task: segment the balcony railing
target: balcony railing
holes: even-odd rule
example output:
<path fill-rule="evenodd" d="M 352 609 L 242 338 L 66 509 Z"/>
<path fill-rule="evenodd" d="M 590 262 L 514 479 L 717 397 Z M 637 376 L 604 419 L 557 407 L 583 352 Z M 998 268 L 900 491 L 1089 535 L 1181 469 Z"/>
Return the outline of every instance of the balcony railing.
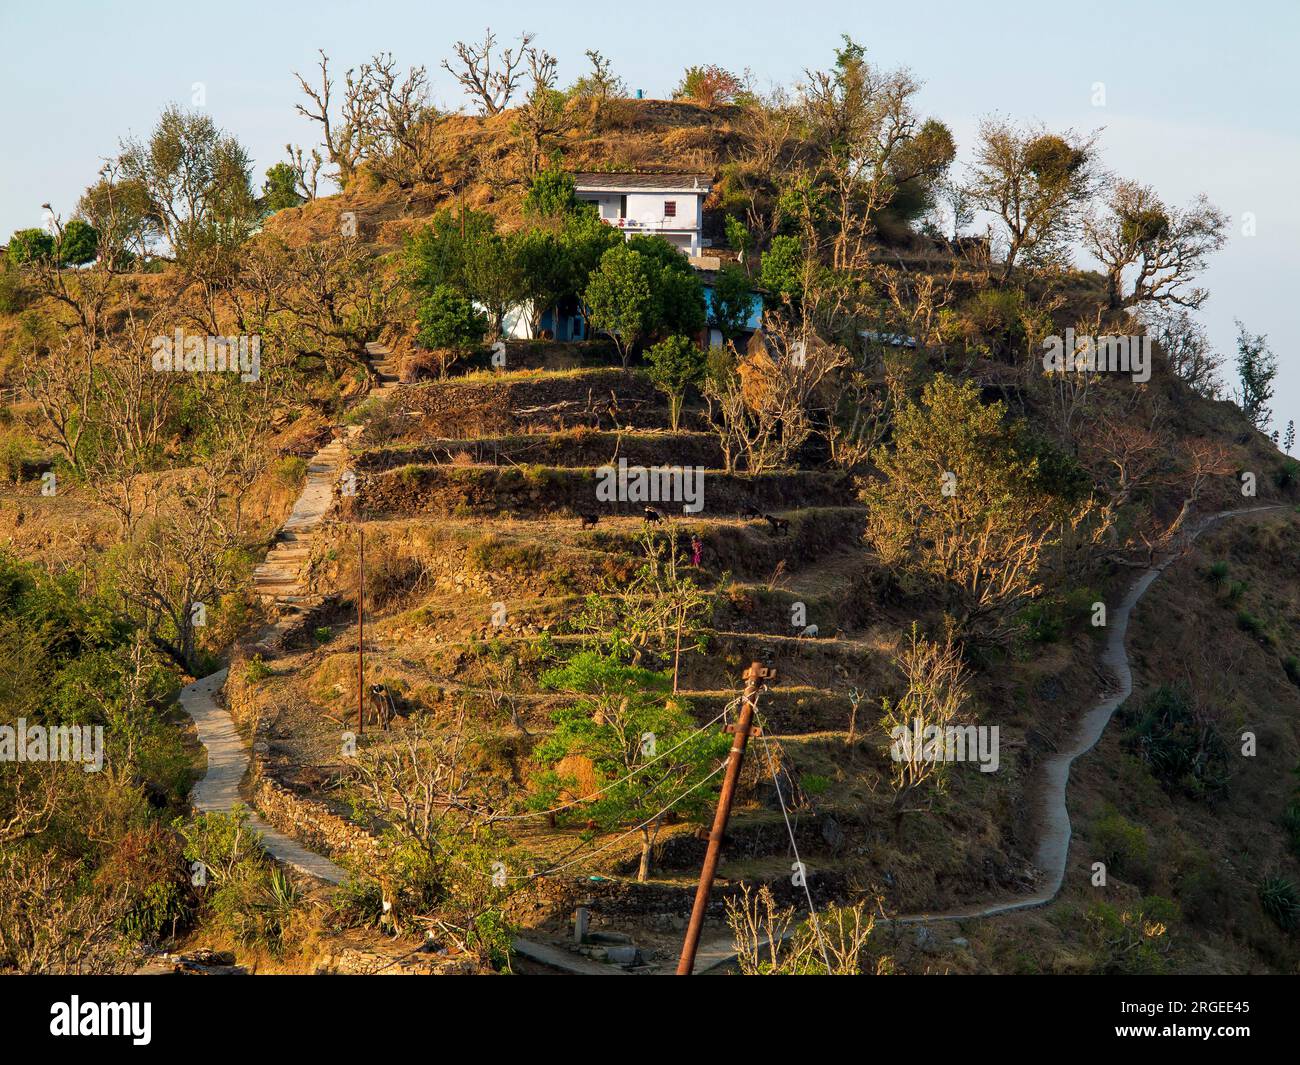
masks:
<path fill-rule="evenodd" d="M 689 224 L 682 219 L 672 218 L 667 218 L 659 220 L 643 220 L 627 218 L 620 218 L 616 220 L 601 218 L 604 223 L 624 230 L 670 231 L 692 232 L 700 228 L 699 223 Z"/>

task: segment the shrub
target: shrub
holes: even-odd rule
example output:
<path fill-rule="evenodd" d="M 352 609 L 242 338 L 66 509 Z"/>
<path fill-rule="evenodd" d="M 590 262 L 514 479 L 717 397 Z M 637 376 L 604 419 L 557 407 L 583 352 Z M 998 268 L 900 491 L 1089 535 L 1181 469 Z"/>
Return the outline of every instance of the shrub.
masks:
<path fill-rule="evenodd" d="M 1116 811 L 1110 810 L 1094 822 L 1091 833 L 1091 839 L 1107 865 L 1122 874 L 1140 873 L 1144 868 L 1148 855 L 1149 846 L 1145 831 L 1141 827 L 1129 821 Z"/>
<path fill-rule="evenodd" d="M 1289 680 L 1300 687 L 1300 658 L 1291 654 L 1284 659 L 1283 666 L 1285 672 Z"/>
<path fill-rule="evenodd" d="M 1264 622 L 1247 610 L 1243 609 L 1237 612 L 1236 619 L 1239 628 L 1253 637 L 1267 642 L 1269 639 Z"/>
<path fill-rule="evenodd" d="M 308 465 L 307 459 L 300 456 L 285 456 L 276 466 L 275 473 L 277 480 L 286 487 L 291 488 L 297 487 L 306 473 Z"/>
<path fill-rule="evenodd" d="M 800 786 L 802 790 L 811 795 L 822 795 L 831 788 L 831 780 L 827 776 L 816 774 L 807 774 L 800 779 Z"/>
<path fill-rule="evenodd" d="M 1131 699 L 1120 709 L 1120 719 L 1125 724 L 1124 744 L 1141 758 L 1161 784 L 1169 789 L 1180 789 L 1195 797 L 1222 792 L 1228 785 L 1228 750 L 1223 738 L 1211 722 L 1198 715 L 1192 701 L 1183 690 L 1162 685 L 1140 701 Z"/>
<path fill-rule="evenodd" d="M 419 343 L 430 350 L 447 353 L 441 363 L 440 372 L 443 377 L 454 360 L 482 343 L 487 331 L 487 317 L 475 308 L 472 302 L 445 285 L 439 285 L 420 304 L 418 315 L 419 330 L 417 336 Z"/>
<path fill-rule="evenodd" d="M 1086 911 L 1084 918 L 1096 958 L 1095 971 L 1101 974 L 1145 975 L 1164 973 L 1166 969 L 1166 956 L 1170 948 L 1168 934 L 1169 926 L 1180 917 L 1176 904 L 1160 896 L 1149 896 L 1136 906 L 1120 908 L 1104 902 L 1095 904 Z"/>
<path fill-rule="evenodd" d="M 715 64 L 688 67 L 685 71 L 682 80 L 672 93 L 675 100 L 689 100 L 707 108 L 735 102 L 744 94 L 743 83 L 738 76 Z"/>
<path fill-rule="evenodd" d="M 228 813 L 204 813 L 180 828 L 185 841 L 184 856 L 198 875 L 198 894 L 217 928 L 230 934 L 243 946 L 263 947 L 278 955 L 284 953 L 301 899 L 298 890 L 282 871 L 271 864 L 261 846 L 260 836 L 248 827 L 248 811 L 241 806 Z"/>
<path fill-rule="evenodd" d="M 256 654 L 248 661 L 245 671 L 245 680 L 251 684 L 256 684 L 272 675 L 272 670 L 263 660 L 261 654 Z"/>
<path fill-rule="evenodd" d="M 1258 886 L 1258 896 L 1263 910 L 1282 930 L 1290 932 L 1300 924 L 1300 893 L 1291 881 L 1279 875 L 1265 877 Z"/>
<path fill-rule="evenodd" d="M 1210 579 L 1217 585 L 1221 585 L 1228 575 L 1229 571 L 1229 564 L 1225 561 L 1220 560 L 1213 563 L 1210 567 L 1208 573 Z"/>
<path fill-rule="evenodd" d="M 1286 489 L 1295 485 L 1300 479 L 1300 464 L 1293 460 L 1286 460 L 1274 473 L 1274 479 L 1276 486 L 1280 489 Z"/>
<path fill-rule="evenodd" d="M 29 302 L 31 294 L 25 285 L 21 272 L 13 267 L 7 258 L 0 262 L 0 313 L 12 314 L 20 312 Z"/>

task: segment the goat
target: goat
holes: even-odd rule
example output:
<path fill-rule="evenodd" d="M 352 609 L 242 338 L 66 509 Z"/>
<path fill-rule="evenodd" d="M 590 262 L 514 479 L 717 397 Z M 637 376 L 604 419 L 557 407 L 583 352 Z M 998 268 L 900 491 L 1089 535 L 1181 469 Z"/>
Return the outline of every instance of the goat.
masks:
<path fill-rule="evenodd" d="M 765 514 L 761 515 L 771 526 L 771 530 L 773 537 L 779 533 L 788 534 L 790 529 L 790 523 L 788 519 L 780 518 Z"/>
<path fill-rule="evenodd" d="M 598 524 L 599 516 L 595 513 L 589 513 L 579 512 L 578 515 L 580 518 L 580 529 L 594 528 Z"/>
<path fill-rule="evenodd" d="M 381 726 L 384 731 L 388 731 L 392 720 L 395 715 L 395 708 L 391 695 L 383 684 L 372 684 L 369 689 L 369 708 L 377 724 Z"/>
<path fill-rule="evenodd" d="M 801 637 L 807 637 L 814 638 L 818 636 L 819 630 L 817 624 L 812 624 L 804 628 L 800 634 Z"/>
<path fill-rule="evenodd" d="M 662 521 L 662 517 L 656 509 L 646 506 L 643 512 L 643 518 L 646 522 L 653 523 L 658 523 Z"/>
<path fill-rule="evenodd" d="M 742 508 L 740 512 L 743 518 L 760 518 L 764 517 L 763 513 L 751 503 L 747 503 Z"/>

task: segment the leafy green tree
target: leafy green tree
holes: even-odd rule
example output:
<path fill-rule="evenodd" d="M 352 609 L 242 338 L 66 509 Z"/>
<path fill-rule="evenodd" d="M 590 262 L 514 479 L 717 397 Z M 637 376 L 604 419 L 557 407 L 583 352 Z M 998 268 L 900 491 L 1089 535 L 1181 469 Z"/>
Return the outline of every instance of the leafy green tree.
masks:
<path fill-rule="evenodd" d="M 561 233 L 549 228 L 538 228 L 520 231 L 512 237 L 515 253 L 522 277 L 522 297 L 529 303 L 532 334 L 536 336 L 542 316 L 570 292 L 573 267 L 569 254 L 570 250 Z"/>
<path fill-rule="evenodd" d="M 589 310 L 585 304 L 585 294 L 591 276 L 599 267 L 602 256 L 609 250 L 624 243 L 624 236 L 618 229 L 601 221 L 594 204 L 581 204 L 564 218 L 560 238 L 568 268 L 569 277 L 566 295 L 572 295 L 579 301 L 582 312 L 589 320 Z"/>
<path fill-rule="evenodd" d="M 61 265 L 80 266 L 94 261 L 98 254 L 99 234 L 90 224 L 79 218 L 73 218 L 65 226 L 58 242 L 57 256 Z"/>
<path fill-rule="evenodd" d="M 209 114 L 185 111 L 174 105 L 165 108 L 148 142 L 125 142 L 119 163 L 124 177 L 139 182 L 148 195 L 150 213 L 178 260 L 188 264 L 207 250 L 236 248 L 253 232 L 261 216 L 251 184 L 252 164 L 247 152 L 234 137 L 218 129 Z"/>
<path fill-rule="evenodd" d="M 673 335 L 648 349 L 647 358 L 650 365 L 649 375 L 656 385 L 669 396 L 671 429 L 678 430 L 681 411 L 687 388 L 703 380 L 707 355 L 700 347 L 684 336 Z"/>
<path fill-rule="evenodd" d="M 1237 356 L 1237 368 L 1241 386 L 1236 397 L 1240 408 L 1253 425 L 1262 432 L 1266 431 L 1272 417 L 1272 410 L 1268 405 L 1274 394 L 1273 381 L 1277 372 L 1277 358 L 1268 347 L 1266 335 L 1250 335 L 1242 322 L 1238 321 Z"/>
<path fill-rule="evenodd" d="M 609 336 L 618 350 L 624 369 L 628 366 L 632 350 L 654 325 L 658 308 L 652 283 L 652 268 L 641 254 L 621 242 L 602 254 L 599 267 L 591 276 L 585 292 L 585 300 L 593 327 Z"/>
<path fill-rule="evenodd" d="M 463 293 L 467 290 L 466 264 L 468 247 L 496 231 L 492 215 L 476 211 L 456 212 L 445 210 L 437 213 L 429 225 L 424 226 L 406 241 L 404 266 L 408 283 L 415 289 L 430 292 L 443 284 Z"/>
<path fill-rule="evenodd" d="M 554 732 L 536 749 L 540 760 L 552 768 L 540 776 L 532 801 L 535 808 L 556 807 L 566 794 L 588 799 L 571 809 L 573 817 L 593 821 L 605 831 L 634 823 L 641 832 L 641 854 L 637 880 L 644 882 L 649 876 L 652 849 L 668 809 L 688 818 L 708 809 L 717 794 L 715 771 L 730 747 L 730 737 L 710 729 L 698 731 L 685 703 L 671 695 L 670 675 L 630 666 L 589 651 L 578 654 L 561 667 L 542 674 L 541 687 L 577 696 L 573 703 L 553 712 Z M 597 795 L 576 795 L 577 781 L 558 770 L 558 763 L 570 758 L 588 759 L 596 775 Z"/>
<path fill-rule="evenodd" d="M 260 202 L 263 212 L 268 215 L 283 209 L 300 206 L 306 200 L 297 192 L 298 172 L 291 163 L 281 162 L 268 168 Z"/>
<path fill-rule="evenodd" d="M 748 227 L 737 218 L 731 215 L 727 215 L 724 223 L 727 242 L 730 247 L 738 253 L 739 260 L 742 264 L 746 262 L 748 254 L 754 243 L 753 236 Z"/>
<path fill-rule="evenodd" d="M 707 303 L 702 283 L 693 269 L 688 266 L 686 270 L 662 268 L 655 271 L 652 280 L 655 298 L 655 317 L 652 323 L 652 331 L 659 335 L 696 335 L 703 330 L 707 322 Z"/>
<path fill-rule="evenodd" d="M 407 242 L 405 257 L 406 282 L 418 293 L 431 294 L 440 287 L 446 287 L 479 305 L 486 314 L 491 335 L 501 335 L 505 315 L 527 297 L 526 281 L 520 262 L 517 241 L 498 234 L 493 217 L 483 212 L 466 212 L 463 216 L 445 210 Z"/>
<path fill-rule="evenodd" d="M 804 288 L 804 259 L 802 246 L 798 236 L 778 236 L 773 239 L 767 252 L 763 254 L 760 266 L 760 280 L 763 287 L 776 296 L 787 302 L 796 303 L 801 299 Z"/>
<path fill-rule="evenodd" d="M 1081 520 L 1089 504 L 1074 510 L 1071 501 L 1053 495 L 1020 426 L 1006 423 L 1003 404 L 982 405 L 978 387 L 939 374 L 924 389 L 920 404 L 906 403 L 896 411 L 892 449 L 882 447 L 872 456 L 882 475 L 865 490 L 868 513 L 867 538 L 885 564 L 937 583 L 962 632 L 991 643 L 1010 637 L 1015 613 L 1040 591 L 1039 574 L 1045 552 L 1056 542 L 1060 522 Z"/>
<path fill-rule="evenodd" d="M 443 376 L 454 357 L 482 344 L 488 325 L 486 316 L 476 309 L 472 302 L 448 286 L 439 286 L 420 302 L 417 321 L 419 328 L 417 339 L 421 345 L 433 351 L 443 353 L 440 371 Z"/>
<path fill-rule="evenodd" d="M 524 209 L 529 214 L 541 217 L 561 216 L 572 210 L 577 204 L 574 178 L 557 165 L 538 171 L 531 181 L 524 200 Z"/>
<path fill-rule="evenodd" d="M 647 331 L 662 336 L 677 334 L 690 335 L 701 331 L 707 322 L 707 303 L 698 274 L 678 248 L 659 235 L 637 235 L 628 240 L 628 246 L 643 257 L 650 269 L 651 286 L 655 297 L 654 314 Z"/>
<path fill-rule="evenodd" d="M 23 265 L 53 257 L 55 242 L 52 235 L 40 228 L 30 228 L 16 231 L 10 239 L 7 250 L 7 256 L 10 262 L 16 265 Z"/>
<path fill-rule="evenodd" d="M 152 213 L 148 191 L 141 181 L 121 177 L 107 166 L 99 181 L 87 188 L 78 202 L 77 214 L 91 225 L 98 235 L 97 257 L 111 271 L 127 269 L 144 260 L 158 232 Z"/>
<path fill-rule="evenodd" d="M 711 325 L 719 331 L 727 342 L 732 341 L 746 330 L 757 298 L 752 291 L 749 277 L 743 268 L 733 265 L 723 266 L 716 276 L 712 292 Z"/>
<path fill-rule="evenodd" d="M 484 233 L 467 242 L 464 248 L 464 290 L 466 295 L 485 310 L 488 318 L 490 335 L 496 337 L 502 336 L 506 314 L 524 299 L 526 292 L 526 282 L 517 252 L 517 243 L 492 231 Z"/>

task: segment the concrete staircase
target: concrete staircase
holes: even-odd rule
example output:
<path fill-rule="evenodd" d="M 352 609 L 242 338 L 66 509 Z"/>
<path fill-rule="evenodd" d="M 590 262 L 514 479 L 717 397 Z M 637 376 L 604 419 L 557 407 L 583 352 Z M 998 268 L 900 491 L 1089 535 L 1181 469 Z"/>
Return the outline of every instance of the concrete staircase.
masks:
<path fill-rule="evenodd" d="M 390 349 L 379 342 L 366 343 L 366 351 L 371 367 L 379 382 L 379 386 L 371 391 L 372 396 L 384 394 L 399 382 L 400 368 Z"/>
<path fill-rule="evenodd" d="M 256 593 L 265 601 L 274 604 L 282 614 L 305 613 L 321 603 L 323 597 L 310 594 L 307 584 L 307 569 L 317 529 L 333 503 L 336 485 L 348 462 L 347 437 L 338 437 L 317 451 L 309 461 L 306 483 L 288 518 L 277 533 L 275 540 L 265 560 L 254 569 L 253 577 Z"/>
<path fill-rule="evenodd" d="M 282 616 L 304 615 L 322 603 L 324 597 L 310 593 L 308 588 L 307 571 L 317 531 L 333 504 L 338 484 L 349 463 L 349 443 L 360 431 L 360 426 L 349 426 L 346 431 L 316 452 L 309 461 L 306 483 L 289 516 L 278 532 L 269 553 L 253 572 L 255 591 L 264 601 L 275 606 Z M 366 344 L 367 358 L 379 383 L 369 393 L 369 398 L 382 398 L 396 389 L 399 381 L 396 362 L 389 348 L 377 342 Z"/>

